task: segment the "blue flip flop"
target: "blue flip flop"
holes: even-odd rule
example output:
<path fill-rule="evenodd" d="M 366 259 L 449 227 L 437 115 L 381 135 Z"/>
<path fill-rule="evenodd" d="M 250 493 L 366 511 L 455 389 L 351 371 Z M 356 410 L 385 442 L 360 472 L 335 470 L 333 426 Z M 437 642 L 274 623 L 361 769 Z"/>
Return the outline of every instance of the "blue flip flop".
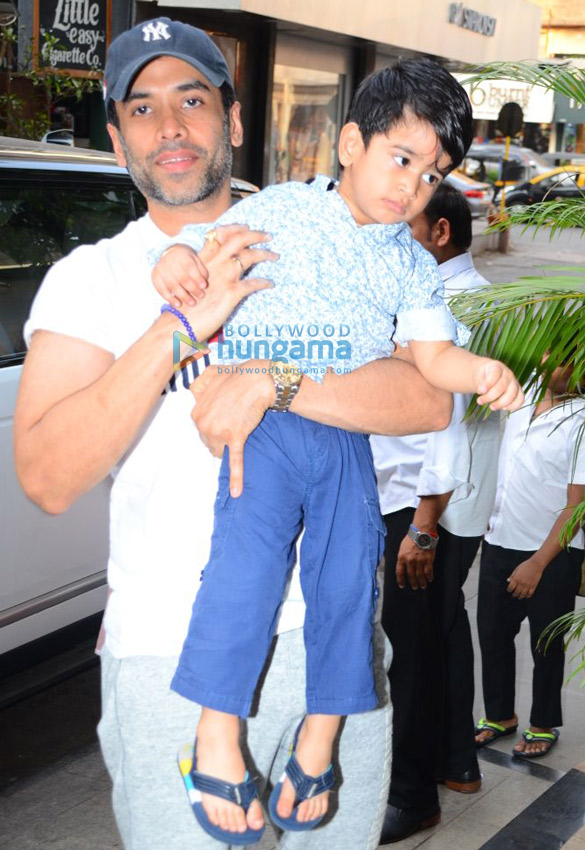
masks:
<path fill-rule="evenodd" d="M 313 829 L 323 820 L 323 816 L 306 822 L 298 822 L 297 817 L 298 805 L 305 800 L 332 789 L 335 783 L 335 773 L 331 764 L 324 773 L 317 777 L 306 775 L 295 756 L 299 732 L 303 721 L 301 721 L 295 733 L 289 759 L 285 767 L 285 771 L 271 793 L 268 804 L 268 808 L 271 819 L 276 826 L 285 831 L 304 831 Z M 276 808 L 280 795 L 283 783 L 287 776 L 295 789 L 295 801 L 292 814 L 287 818 L 281 818 L 278 814 Z"/>
<path fill-rule="evenodd" d="M 244 832 L 234 832 L 222 829 L 210 821 L 201 803 L 201 793 L 207 793 L 240 805 L 247 814 L 251 802 L 258 796 L 258 788 L 247 772 L 244 782 L 237 784 L 230 783 L 201 773 L 196 770 L 194 764 L 194 745 L 186 744 L 180 750 L 178 755 L 179 767 L 195 816 L 202 829 L 215 839 L 229 845 L 250 845 L 258 842 L 262 836 L 265 828 L 254 830 L 249 828 Z"/>

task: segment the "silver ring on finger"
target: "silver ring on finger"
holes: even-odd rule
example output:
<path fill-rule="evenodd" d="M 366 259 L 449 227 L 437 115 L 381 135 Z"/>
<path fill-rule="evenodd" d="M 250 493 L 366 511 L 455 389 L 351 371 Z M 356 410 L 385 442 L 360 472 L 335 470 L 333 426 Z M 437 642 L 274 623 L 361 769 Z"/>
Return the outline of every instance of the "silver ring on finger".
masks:
<path fill-rule="evenodd" d="M 237 263 L 239 264 L 240 268 L 240 278 L 245 272 L 245 268 L 243 263 L 239 255 L 238 254 L 234 254 L 231 258 L 232 262 Z"/>

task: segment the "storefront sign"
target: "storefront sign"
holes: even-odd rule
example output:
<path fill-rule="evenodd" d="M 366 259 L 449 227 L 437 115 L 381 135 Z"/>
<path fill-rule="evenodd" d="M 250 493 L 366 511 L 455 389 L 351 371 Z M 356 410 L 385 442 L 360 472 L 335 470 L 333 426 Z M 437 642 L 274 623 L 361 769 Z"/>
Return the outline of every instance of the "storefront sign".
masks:
<path fill-rule="evenodd" d="M 38 67 L 49 67 L 80 76 L 93 76 L 104 68 L 106 50 L 110 35 L 111 0 L 35 0 L 35 18 L 34 25 L 35 47 L 35 59 Z M 45 41 L 46 33 L 57 40 L 54 44 L 47 45 Z"/>
<path fill-rule="evenodd" d="M 473 109 L 473 118 L 496 121 L 502 107 L 508 102 L 516 102 L 523 110 L 525 123 L 549 123 L 553 120 L 554 102 L 554 92 L 546 91 L 541 87 L 510 80 L 503 80 L 491 81 L 487 80 L 476 84 L 472 88 L 465 84 L 465 88 L 469 95 Z M 454 74 L 459 82 L 463 83 L 466 78 L 466 74 Z"/>
<path fill-rule="evenodd" d="M 450 3 L 449 8 L 449 14 L 448 18 L 449 22 L 461 27 L 486 36 L 495 36 L 496 18 L 478 12 L 466 7 L 461 3 Z"/>

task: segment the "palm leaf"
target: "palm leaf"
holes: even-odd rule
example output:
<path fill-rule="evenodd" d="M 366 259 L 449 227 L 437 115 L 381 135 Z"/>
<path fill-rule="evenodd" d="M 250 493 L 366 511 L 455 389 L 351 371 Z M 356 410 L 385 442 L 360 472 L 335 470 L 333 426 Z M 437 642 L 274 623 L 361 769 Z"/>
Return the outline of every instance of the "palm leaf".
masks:
<path fill-rule="evenodd" d="M 584 635 L 585 629 L 585 608 L 579 611 L 572 612 L 561 617 L 554 621 L 544 629 L 538 641 L 538 646 L 543 648 L 545 653 L 554 640 L 564 636 L 564 646 L 565 652 L 574 641 L 580 641 Z M 577 659 L 581 659 L 579 665 L 572 671 L 567 680 L 568 681 L 573 678 L 580 672 L 585 671 L 585 646 L 582 646 L 570 659 L 570 664 Z"/>
<path fill-rule="evenodd" d="M 473 330 L 469 348 L 476 353 L 503 361 L 512 369 L 525 389 L 535 388 L 537 402 L 544 394 L 546 385 L 554 369 L 561 363 L 583 366 L 585 347 L 585 311 L 582 306 L 585 295 L 585 269 L 569 267 L 571 272 L 582 272 L 578 275 L 552 275 L 548 277 L 524 277 L 512 284 L 494 284 L 461 293 L 452 300 L 451 307 L 457 318 Z M 569 384 L 569 391 L 578 391 L 579 377 L 584 371 L 575 368 Z M 475 404 L 470 410 L 470 415 L 475 409 Z"/>
<path fill-rule="evenodd" d="M 550 200 L 523 207 L 517 207 L 506 209 L 505 217 L 496 219 L 488 228 L 486 232 L 506 230 L 513 226 L 521 226 L 523 234 L 531 227 L 534 227 L 534 237 L 542 227 L 550 229 L 550 236 L 551 240 L 560 231 L 570 228 L 578 228 L 582 238 L 585 232 L 585 194 L 583 198 L 559 199 Z"/>
<path fill-rule="evenodd" d="M 499 62 L 478 66 L 472 66 L 465 70 L 469 74 L 462 83 L 472 86 L 476 83 L 487 80 L 512 80 L 518 82 L 523 82 L 557 92 L 575 100 L 581 104 L 585 103 L 585 69 L 549 63 L 519 62 Z"/>

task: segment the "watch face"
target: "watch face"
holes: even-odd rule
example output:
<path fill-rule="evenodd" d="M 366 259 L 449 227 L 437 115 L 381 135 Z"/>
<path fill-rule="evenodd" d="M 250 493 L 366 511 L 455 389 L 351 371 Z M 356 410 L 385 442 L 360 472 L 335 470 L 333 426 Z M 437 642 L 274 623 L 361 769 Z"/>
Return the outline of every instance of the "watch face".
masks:
<path fill-rule="evenodd" d="M 428 549 L 432 548 L 433 542 L 433 538 L 428 534 L 423 532 L 419 532 L 417 540 L 417 545 L 422 549 Z"/>
<path fill-rule="evenodd" d="M 275 379 L 281 384 L 285 386 L 293 386 L 301 382 L 302 372 L 300 368 L 287 363 L 283 361 L 273 361 L 271 370 Z"/>

